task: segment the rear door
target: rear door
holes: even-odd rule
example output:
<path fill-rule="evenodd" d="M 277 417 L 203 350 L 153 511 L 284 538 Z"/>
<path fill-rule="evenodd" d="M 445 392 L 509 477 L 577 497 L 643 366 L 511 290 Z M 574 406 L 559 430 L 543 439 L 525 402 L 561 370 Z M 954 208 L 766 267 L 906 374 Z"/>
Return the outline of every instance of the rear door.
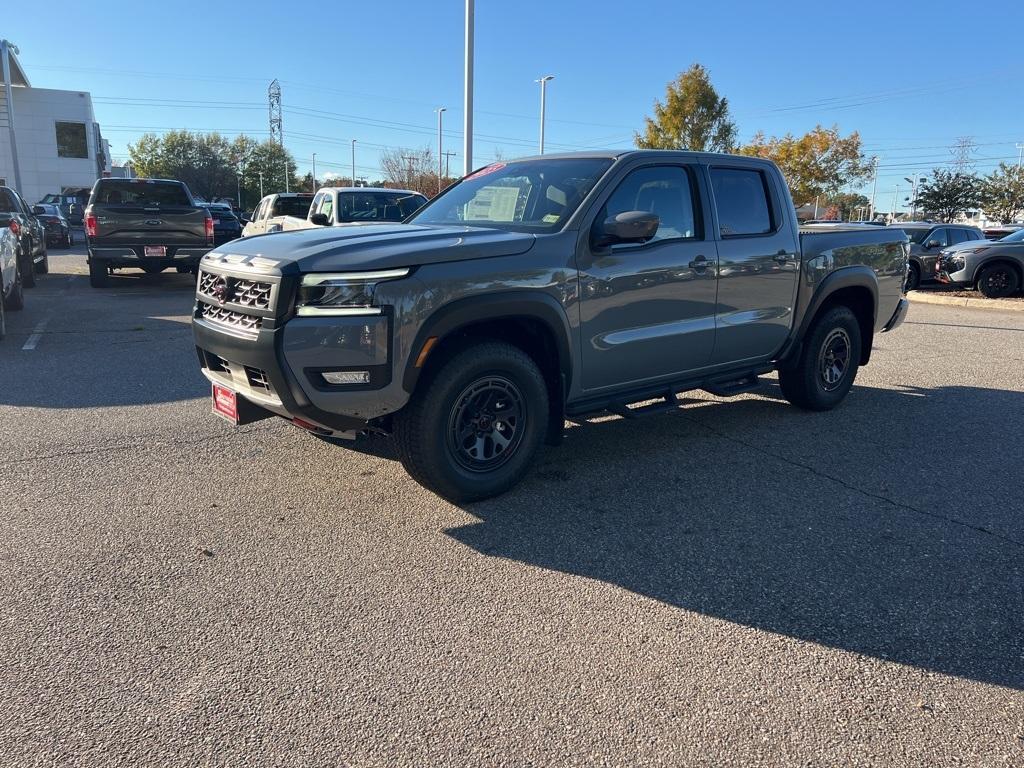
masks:
<path fill-rule="evenodd" d="M 96 218 L 96 235 L 93 241 L 109 245 L 163 245 L 168 246 L 205 244 L 207 210 L 194 205 L 186 187 L 177 181 L 101 179 L 97 184 L 89 203 Z"/>
<path fill-rule="evenodd" d="M 706 234 L 707 197 L 698 166 L 686 163 L 659 162 L 633 168 L 618 179 L 587 216 L 577 253 L 581 294 L 580 313 L 581 325 L 582 387 L 591 391 L 626 384 L 644 384 L 659 379 L 671 379 L 708 365 L 715 338 L 716 258 L 714 241 Z M 592 234 L 596 226 L 615 214 L 636 210 L 657 213 L 661 223 L 655 238 L 643 244 L 596 245 Z"/>
<path fill-rule="evenodd" d="M 718 241 L 719 273 L 716 343 L 712 363 L 721 364 L 769 357 L 779 350 L 787 338 L 792 324 L 799 269 L 798 239 L 791 217 L 784 212 L 790 198 L 778 186 L 781 178 L 767 166 L 737 165 L 710 165 L 708 170 L 714 203 L 716 234 Z"/>

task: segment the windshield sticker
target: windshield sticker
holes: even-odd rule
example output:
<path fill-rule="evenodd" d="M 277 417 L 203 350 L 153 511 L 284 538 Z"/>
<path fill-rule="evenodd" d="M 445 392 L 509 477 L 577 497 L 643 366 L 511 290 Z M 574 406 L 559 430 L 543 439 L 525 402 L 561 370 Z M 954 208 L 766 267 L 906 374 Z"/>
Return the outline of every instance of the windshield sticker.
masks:
<path fill-rule="evenodd" d="M 476 178 L 496 172 L 504 168 L 506 164 L 502 162 L 498 162 L 484 167 L 471 174 L 467 178 L 467 180 Z"/>

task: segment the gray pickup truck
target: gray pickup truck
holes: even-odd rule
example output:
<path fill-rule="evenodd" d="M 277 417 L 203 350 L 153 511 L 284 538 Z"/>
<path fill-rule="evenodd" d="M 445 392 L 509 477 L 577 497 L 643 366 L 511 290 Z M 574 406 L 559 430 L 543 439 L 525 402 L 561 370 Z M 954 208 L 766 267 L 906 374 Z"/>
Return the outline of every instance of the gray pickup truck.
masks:
<path fill-rule="evenodd" d="M 896 328 L 906 316 L 907 237 L 902 231 L 868 226 L 799 231 L 788 189 L 776 165 L 757 158 L 665 151 L 625 151 L 544 156 L 494 164 L 476 171 L 435 199 L 404 223 L 296 231 L 239 240 L 208 254 L 201 262 L 193 324 L 200 366 L 213 387 L 213 411 L 237 424 L 276 414 L 319 436 L 352 438 L 366 432 L 392 436 L 402 464 L 417 481 L 453 502 L 473 501 L 506 491 L 526 474 L 542 442 L 559 443 L 566 420 L 607 411 L 631 418 L 678 407 L 677 393 L 700 388 L 725 397 L 754 389 L 761 375 L 777 370 L 784 397 L 804 409 L 823 410 L 836 406 L 851 389 L 858 367 L 869 362 L 874 334 Z"/>
<path fill-rule="evenodd" d="M 159 179 L 123 179 L 103 178 L 94 184 L 84 216 L 84 224 L 87 242 L 90 283 L 94 288 L 106 286 L 108 274 L 119 268 L 132 267 L 154 274 L 175 267 L 179 273 L 195 271 L 201 258 L 214 246 L 214 221 L 208 209 L 195 203 L 186 185 L 180 181 Z"/>

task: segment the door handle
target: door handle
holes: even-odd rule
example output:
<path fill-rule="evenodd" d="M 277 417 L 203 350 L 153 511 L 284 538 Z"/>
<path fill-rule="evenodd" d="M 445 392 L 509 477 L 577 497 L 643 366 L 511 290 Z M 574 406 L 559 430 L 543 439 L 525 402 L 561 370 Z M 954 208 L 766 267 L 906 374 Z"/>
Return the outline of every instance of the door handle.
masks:
<path fill-rule="evenodd" d="M 693 261 L 689 262 L 688 266 L 690 269 L 699 270 L 705 269 L 711 264 L 704 255 L 698 255 Z"/>
<path fill-rule="evenodd" d="M 781 249 L 773 258 L 773 260 L 780 264 L 785 264 L 789 260 L 789 256 L 786 251 L 787 250 Z"/>

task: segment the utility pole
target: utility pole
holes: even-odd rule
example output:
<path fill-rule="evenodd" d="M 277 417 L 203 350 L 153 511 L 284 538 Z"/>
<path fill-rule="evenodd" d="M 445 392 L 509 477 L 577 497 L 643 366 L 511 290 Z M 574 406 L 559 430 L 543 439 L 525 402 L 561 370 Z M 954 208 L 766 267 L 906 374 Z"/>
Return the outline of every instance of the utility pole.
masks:
<path fill-rule="evenodd" d="M 539 154 L 544 154 L 545 125 L 546 97 L 546 85 L 548 81 L 554 79 L 554 75 L 546 75 L 534 82 L 539 82 L 541 87 L 540 104 L 540 117 L 539 140 Z"/>
<path fill-rule="evenodd" d="M 286 193 L 290 192 L 289 185 L 290 170 L 288 161 L 286 156 L 284 163 L 285 171 L 285 191 Z"/>
<path fill-rule="evenodd" d="M 315 192 L 316 190 L 316 168 L 315 164 L 316 158 L 316 152 L 312 152 L 312 169 L 311 173 L 312 177 L 312 191 Z"/>
<path fill-rule="evenodd" d="M 814 213 L 813 218 L 818 220 L 819 212 L 818 214 L 819 208 L 819 200 L 820 196 L 816 196 L 815 200 L 814 209 Z"/>
<path fill-rule="evenodd" d="M 894 223 L 896 218 L 896 209 L 899 191 L 899 185 L 897 184 L 894 191 L 893 200 L 890 223 Z"/>
<path fill-rule="evenodd" d="M 358 186 L 356 179 L 355 146 L 357 139 L 351 139 L 351 182 L 353 187 Z"/>
<path fill-rule="evenodd" d="M 445 158 L 445 177 L 450 179 L 450 172 L 449 168 L 450 162 L 450 157 L 455 156 L 457 153 L 451 151 L 447 151 L 443 153 Z"/>
<path fill-rule="evenodd" d="M 1015 145 L 1018 150 L 1018 165 L 1017 163 L 1018 170 L 1022 165 L 1022 159 L 1024 159 L 1024 143 L 1018 143 Z"/>
<path fill-rule="evenodd" d="M 408 168 L 406 186 L 410 188 L 412 184 L 413 168 L 413 162 L 415 158 L 414 156 L 403 155 L 402 159 L 408 162 Z"/>
<path fill-rule="evenodd" d="M 442 117 L 447 108 L 441 107 L 435 110 L 438 116 L 437 131 L 438 153 L 438 185 L 437 189 L 439 195 L 442 190 L 443 150 Z"/>
<path fill-rule="evenodd" d="M 11 154 L 15 188 L 19 193 L 23 192 L 21 177 L 16 138 L 10 63 L 10 58 L 12 50 L 16 54 L 20 52 L 18 48 L 7 40 L 3 38 L 0 42 L 0 59 L 2 59 L 2 72 L 5 89 L 6 112 L 10 141 Z"/>
<path fill-rule="evenodd" d="M 872 168 L 873 166 L 873 175 L 872 188 L 869 213 L 869 220 L 874 220 L 876 191 L 877 185 L 878 158 L 877 156 L 873 158 Z"/>
<path fill-rule="evenodd" d="M 473 70 L 474 48 L 474 0 L 466 0 L 465 19 L 465 68 L 464 91 L 464 176 L 468 176 L 472 170 L 473 132 Z"/>
<path fill-rule="evenodd" d="M 261 201 L 264 196 L 264 175 L 262 170 L 259 171 L 260 185 L 260 193 Z"/>

